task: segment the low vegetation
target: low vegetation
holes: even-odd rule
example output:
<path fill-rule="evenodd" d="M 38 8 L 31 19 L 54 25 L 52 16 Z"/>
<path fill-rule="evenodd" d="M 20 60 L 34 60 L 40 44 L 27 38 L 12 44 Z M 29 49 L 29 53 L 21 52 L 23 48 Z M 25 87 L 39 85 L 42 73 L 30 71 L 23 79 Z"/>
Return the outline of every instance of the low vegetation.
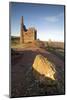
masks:
<path fill-rule="evenodd" d="M 61 59 L 64 60 L 64 43 L 62 42 L 57 42 L 47 41 L 43 42 L 45 41 L 36 40 L 32 42 L 34 43 L 31 42 L 24 44 L 21 45 L 20 42 L 20 37 L 16 37 L 12 36 L 11 39 L 11 48 L 27 48 L 31 47 L 31 46 L 45 49 L 50 52 L 56 55 Z"/>

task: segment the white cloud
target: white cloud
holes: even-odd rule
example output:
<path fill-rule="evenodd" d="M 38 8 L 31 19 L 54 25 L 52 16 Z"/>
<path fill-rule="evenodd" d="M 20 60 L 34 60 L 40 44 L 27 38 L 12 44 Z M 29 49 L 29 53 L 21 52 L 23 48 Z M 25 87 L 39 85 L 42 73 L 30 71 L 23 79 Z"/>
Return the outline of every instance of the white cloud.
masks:
<path fill-rule="evenodd" d="M 63 13 L 61 13 L 59 14 L 55 16 L 56 15 L 52 16 L 49 16 L 45 17 L 45 20 L 49 22 L 56 22 L 61 18 L 59 17 L 63 16 Z"/>
<path fill-rule="evenodd" d="M 46 17 L 45 20 L 50 22 L 54 22 L 58 21 L 58 18 L 55 16 L 48 16 L 50 17 Z"/>

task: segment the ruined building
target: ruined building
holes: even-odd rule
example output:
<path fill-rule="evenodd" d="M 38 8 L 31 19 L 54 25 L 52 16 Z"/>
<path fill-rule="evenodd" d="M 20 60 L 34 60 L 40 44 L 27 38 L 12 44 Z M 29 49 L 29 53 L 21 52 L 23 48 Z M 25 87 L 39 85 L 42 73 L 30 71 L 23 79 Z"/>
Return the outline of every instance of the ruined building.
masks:
<path fill-rule="evenodd" d="M 37 36 L 37 32 L 35 28 L 31 28 L 27 29 L 26 28 L 24 24 L 23 16 L 22 15 L 21 22 L 21 30 L 20 41 L 21 45 L 23 43 L 33 42 L 32 41 L 36 40 Z"/>

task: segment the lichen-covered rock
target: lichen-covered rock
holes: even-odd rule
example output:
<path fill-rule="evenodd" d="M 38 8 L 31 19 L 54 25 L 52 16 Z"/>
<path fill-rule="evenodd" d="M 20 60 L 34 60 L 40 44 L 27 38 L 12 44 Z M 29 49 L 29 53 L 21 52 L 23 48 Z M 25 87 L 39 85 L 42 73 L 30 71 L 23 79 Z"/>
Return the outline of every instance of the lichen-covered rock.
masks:
<path fill-rule="evenodd" d="M 37 55 L 35 59 L 32 67 L 33 67 L 33 73 L 37 79 L 39 79 L 41 81 L 45 81 L 46 84 L 46 82 L 51 83 L 53 81 L 55 80 L 55 73 L 56 75 L 55 65 L 48 60 L 48 59 L 41 55 Z M 50 81 L 51 79 L 51 82 Z"/>

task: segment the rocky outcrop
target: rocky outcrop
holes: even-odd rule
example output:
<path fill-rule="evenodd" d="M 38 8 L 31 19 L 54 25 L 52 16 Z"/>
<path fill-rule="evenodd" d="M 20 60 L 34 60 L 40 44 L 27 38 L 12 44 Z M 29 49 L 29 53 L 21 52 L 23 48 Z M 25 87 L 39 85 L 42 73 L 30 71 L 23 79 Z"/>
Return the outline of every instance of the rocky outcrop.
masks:
<path fill-rule="evenodd" d="M 48 60 L 48 59 L 41 55 L 37 55 L 35 59 L 32 67 L 33 67 L 33 74 L 35 75 L 36 79 L 40 80 L 42 82 L 46 82 L 44 83 L 49 84 L 50 83 L 51 85 L 51 82 L 56 80 L 55 75 L 56 74 L 55 65 Z M 51 80 L 51 81 L 50 82 L 50 80 Z"/>

